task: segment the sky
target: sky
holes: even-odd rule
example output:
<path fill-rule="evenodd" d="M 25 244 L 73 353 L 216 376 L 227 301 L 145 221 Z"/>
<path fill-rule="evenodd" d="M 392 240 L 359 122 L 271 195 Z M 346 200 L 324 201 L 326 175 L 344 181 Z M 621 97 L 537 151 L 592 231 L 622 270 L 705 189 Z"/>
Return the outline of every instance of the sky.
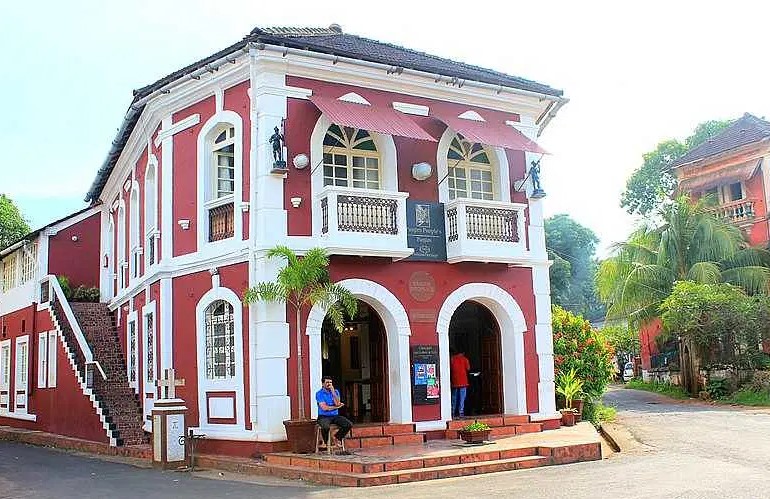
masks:
<path fill-rule="evenodd" d="M 641 163 L 643 154 L 667 138 L 685 139 L 697 124 L 708 119 L 737 118 L 745 112 L 770 117 L 770 72 L 767 61 L 769 7 L 760 2 L 649 1 L 637 2 L 483 1 L 464 3 L 389 0 L 385 2 L 262 1 L 138 0 L 131 1 L 75 0 L 1 2 L 0 17 L 0 150 L 10 151 L 0 159 L 0 192 L 11 196 L 34 228 L 86 206 L 82 201 L 122 121 L 134 90 L 239 40 L 256 26 L 320 26 L 339 23 L 344 31 L 527 78 L 559 88 L 569 100 L 537 141 L 551 153 L 542 163 L 546 216 L 565 212 L 599 236 L 598 256 L 605 256 L 611 244 L 625 239 L 637 222 L 618 205 L 628 177 Z"/>

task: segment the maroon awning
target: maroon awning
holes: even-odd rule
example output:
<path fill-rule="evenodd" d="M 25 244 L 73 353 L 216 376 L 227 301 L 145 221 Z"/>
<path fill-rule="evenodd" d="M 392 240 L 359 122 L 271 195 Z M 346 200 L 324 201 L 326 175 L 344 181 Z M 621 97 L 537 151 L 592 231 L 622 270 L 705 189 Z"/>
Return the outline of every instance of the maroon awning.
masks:
<path fill-rule="evenodd" d="M 542 154 L 548 153 L 536 143 L 528 138 L 515 128 L 502 122 L 478 121 L 460 118 L 450 112 L 436 110 L 431 107 L 430 114 L 444 123 L 456 132 L 460 133 L 463 137 L 472 142 L 511 149 Z"/>
<path fill-rule="evenodd" d="M 436 140 L 406 115 L 392 108 L 347 102 L 332 98 L 311 95 L 310 99 L 329 120 L 338 125 L 352 127 L 392 135 L 436 142 Z"/>

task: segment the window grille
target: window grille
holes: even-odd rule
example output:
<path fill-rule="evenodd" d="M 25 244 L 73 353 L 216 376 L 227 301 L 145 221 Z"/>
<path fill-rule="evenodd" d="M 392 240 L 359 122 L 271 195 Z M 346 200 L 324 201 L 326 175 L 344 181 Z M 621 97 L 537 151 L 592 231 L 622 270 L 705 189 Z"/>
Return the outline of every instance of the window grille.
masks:
<path fill-rule="evenodd" d="M 206 336 L 205 343 L 206 365 L 206 379 L 225 379 L 235 377 L 235 338 L 233 308 L 228 302 L 219 299 L 207 307 L 205 314 L 205 328 Z"/>

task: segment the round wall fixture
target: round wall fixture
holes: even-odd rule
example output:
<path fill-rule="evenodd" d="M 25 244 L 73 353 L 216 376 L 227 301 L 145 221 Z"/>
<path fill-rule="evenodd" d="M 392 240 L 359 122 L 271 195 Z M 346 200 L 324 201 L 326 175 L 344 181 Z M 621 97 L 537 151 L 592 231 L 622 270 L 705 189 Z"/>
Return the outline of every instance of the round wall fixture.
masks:
<path fill-rule="evenodd" d="M 303 169 L 308 166 L 309 162 L 309 157 L 305 154 L 297 154 L 293 159 L 293 164 L 296 169 Z"/>
<path fill-rule="evenodd" d="M 429 163 L 425 162 L 420 162 L 412 166 L 412 175 L 414 179 L 419 181 L 423 181 L 427 179 L 431 176 L 432 172 L 432 167 Z"/>

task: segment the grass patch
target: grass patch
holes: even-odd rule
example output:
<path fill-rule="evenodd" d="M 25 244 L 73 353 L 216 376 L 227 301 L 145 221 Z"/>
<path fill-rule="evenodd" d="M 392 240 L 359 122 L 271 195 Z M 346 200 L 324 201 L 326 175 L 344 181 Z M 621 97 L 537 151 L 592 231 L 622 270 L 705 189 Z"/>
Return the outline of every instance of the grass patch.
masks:
<path fill-rule="evenodd" d="M 687 399 L 690 397 L 683 388 L 678 386 L 672 385 L 668 383 L 651 382 L 647 382 L 637 379 L 632 379 L 625 384 L 625 388 L 648 391 L 660 394 L 677 399 Z"/>
<path fill-rule="evenodd" d="M 734 404 L 749 406 L 770 406 L 770 393 L 766 392 L 758 392 L 748 389 L 742 389 L 725 398 L 718 400 L 719 403 Z"/>
<path fill-rule="evenodd" d="M 604 422 L 614 421 L 616 417 L 617 413 L 616 409 L 613 407 L 605 405 L 599 401 L 593 402 L 585 401 L 583 409 L 583 419 L 591 422 L 595 425 L 598 425 Z"/>

